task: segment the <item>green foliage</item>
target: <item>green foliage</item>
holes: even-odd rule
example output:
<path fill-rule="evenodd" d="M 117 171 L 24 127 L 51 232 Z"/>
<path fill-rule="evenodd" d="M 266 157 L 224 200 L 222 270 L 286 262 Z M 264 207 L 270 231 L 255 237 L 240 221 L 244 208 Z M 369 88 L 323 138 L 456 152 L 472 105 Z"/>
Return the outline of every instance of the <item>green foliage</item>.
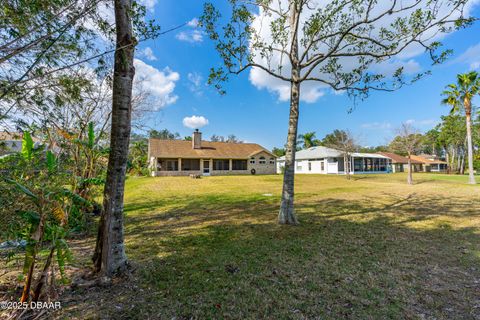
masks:
<path fill-rule="evenodd" d="M 321 144 L 320 140 L 316 139 L 316 133 L 314 132 L 306 132 L 308 133 L 301 134 L 298 136 L 299 140 L 298 144 L 302 145 L 303 149 L 307 149 L 311 147 L 316 146 Z"/>
<path fill-rule="evenodd" d="M 27 131 L 26 130 L 23 134 L 22 143 L 22 154 L 25 159 L 30 161 L 32 157 L 33 149 L 34 145 L 33 140 L 30 133 Z"/>
<path fill-rule="evenodd" d="M 95 140 L 94 126 L 93 122 L 90 122 L 88 125 L 88 147 L 89 149 L 93 149 L 94 148 Z"/>
<path fill-rule="evenodd" d="M 53 174 L 55 170 L 56 166 L 56 160 L 55 156 L 52 151 L 48 150 L 47 150 L 46 154 L 46 158 L 48 170 L 49 174 Z"/>
<path fill-rule="evenodd" d="M 154 129 L 153 129 L 149 131 L 149 136 L 150 138 L 154 138 L 166 140 L 177 140 L 181 138 L 180 134 L 177 132 L 171 132 L 167 129 L 163 129 L 159 131 Z"/>
<path fill-rule="evenodd" d="M 70 176 L 70 184 L 74 187 L 73 192 L 85 199 L 92 201 L 98 195 L 99 189 L 97 186 L 101 185 L 104 181 L 103 177 L 106 171 L 105 165 L 108 154 L 108 149 L 104 147 L 100 144 L 100 140 L 95 131 L 95 123 L 89 122 L 86 127 L 86 133 L 83 129 L 72 133 L 62 131 L 59 139 L 62 145 L 68 160 L 68 165 L 71 166 L 74 175 Z"/>
<path fill-rule="evenodd" d="M 473 71 L 465 74 L 457 74 L 457 84 L 449 84 L 446 88 L 441 94 L 446 97 L 442 101 L 442 103 L 451 107 L 451 113 L 459 112 L 463 111 L 467 114 L 472 114 L 472 108 L 471 101 L 474 96 L 480 94 L 480 77 L 477 72 Z"/>
<path fill-rule="evenodd" d="M 25 281 L 32 281 L 31 266 L 38 263 L 42 260 L 40 253 L 45 247 L 58 252 L 56 262 L 64 280 L 67 281 L 64 271 L 65 263 L 72 259 L 66 240 L 70 231 L 76 228 L 69 219 L 73 212 L 78 212 L 80 208 L 91 207 L 91 203 L 72 189 L 67 188 L 70 174 L 68 168 L 68 161 L 56 156 L 53 152 L 42 147 L 34 149 L 29 135 L 24 135 L 21 153 L 12 155 L 0 160 L 0 169 L 3 173 L 0 182 L 0 217 L 2 217 L 2 225 L 0 231 L 1 237 L 18 240 L 22 239 L 26 241 L 23 269 Z"/>
<path fill-rule="evenodd" d="M 128 162 L 128 168 L 130 174 L 141 175 L 149 175 L 147 153 L 148 155 L 148 144 L 146 139 L 142 140 L 136 141 L 132 143 L 129 149 Z"/>
<path fill-rule="evenodd" d="M 284 156 L 286 152 L 285 148 L 279 148 L 275 147 L 272 149 L 272 153 L 278 157 Z"/>

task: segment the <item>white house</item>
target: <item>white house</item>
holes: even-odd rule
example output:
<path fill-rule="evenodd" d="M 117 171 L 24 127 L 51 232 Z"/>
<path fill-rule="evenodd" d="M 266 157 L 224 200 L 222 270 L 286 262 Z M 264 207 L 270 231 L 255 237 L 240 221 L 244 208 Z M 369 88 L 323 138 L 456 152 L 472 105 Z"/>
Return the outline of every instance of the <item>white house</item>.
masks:
<path fill-rule="evenodd" d="M 308 149 L 302 150 L 296 152 L 295 173 L 310 174 L 345 174 L 345 169 L 343 153 L 338 150 L 321 146 L 317 146 Z M 378 173 L 387 173 L 391 172 L 391 159 L 380 154 L 366 153 L 352 153 L 350 161 L 350 174 Z M 284 156 L 277 159 L 277 173 L 281 173 L 285 164 L 285 158 Z"/>

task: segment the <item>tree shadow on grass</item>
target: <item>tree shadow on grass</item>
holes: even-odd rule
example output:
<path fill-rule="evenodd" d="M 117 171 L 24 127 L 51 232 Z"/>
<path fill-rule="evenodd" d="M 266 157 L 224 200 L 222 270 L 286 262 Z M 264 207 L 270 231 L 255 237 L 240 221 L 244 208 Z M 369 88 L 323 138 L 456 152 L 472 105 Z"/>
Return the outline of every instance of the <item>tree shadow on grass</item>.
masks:
<path fill-rule="evenodd" d="M 383 201 L 328 199 L 316 202 L 297 203 L 297 210 L 302 225 L 296 227 L 276 225 L 277 199 L 254 197 L 236 198 L 221 196 L 199 197 L 183 201 L 171 209 L 156 213 L 159 203 L 139 203 L 127 208 L 127 254 L 137 266 L 134 281 L 127 286 L 109 288 L 91 295 L 89 300 L 66 304 L 69 313 L 91 307 L 91 317 L 125 319 L 201 319 L 208 318 L 257 319 L 261 318 L 276 319 L 387 319 L 423 318 L 450 319 L 475 319 L 480 317 L 479 246 L 478 228 L 453 229 L 449 224 L 432 224 L 424 228 L 412 228 L 408 223 L 422 221 L 429 222 L 440 215 L 458 219 L 478 218 L 478 206 L 467 201 L 412 194 L 406 197 L 382 194 Z M 99 300 L 104 299 L 105 303 L 98 305 Z"/>

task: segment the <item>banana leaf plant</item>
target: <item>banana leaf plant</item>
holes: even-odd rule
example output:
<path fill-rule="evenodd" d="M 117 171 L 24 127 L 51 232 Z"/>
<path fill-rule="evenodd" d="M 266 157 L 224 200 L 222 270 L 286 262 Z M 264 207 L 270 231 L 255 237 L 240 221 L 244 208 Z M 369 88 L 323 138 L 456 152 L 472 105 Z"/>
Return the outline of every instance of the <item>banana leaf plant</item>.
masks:
<path fill-rule="evenodd" d="M 30 133 L 25 133 L 23 137 L 21 154 L 19 156 L 22 165 L 22 170 L 16 174 L 7 174 L 3 179 L 15 189 L 19 196 L 18 206 L 15 210 L 22 218 L 24 228 L 18 230 L 18 236 L 26 240 L 25 254 L 23 267 L 24 285 L 20 302 L 27 302 L 28 300 L 37 301 L 46 286 L 49 272 L 53 278 L 49 283 L 54 283 L 53 265 L 57 265 L 63 281 L 66 282 L 65 265 L 71 256 L 66 240 L 69 232 L 69 214 L 79 206 L 90 206 L 89 202 L 79 195 L 68 188 L 66 184 L 68 174 L 54 153 L 41 147 L 35 148 Z M 39 262 L 39 251 L 48 246 L 49 253 L 41 273 L 36 282 L 36 286 L 33 289 L 35 265 Z"/>

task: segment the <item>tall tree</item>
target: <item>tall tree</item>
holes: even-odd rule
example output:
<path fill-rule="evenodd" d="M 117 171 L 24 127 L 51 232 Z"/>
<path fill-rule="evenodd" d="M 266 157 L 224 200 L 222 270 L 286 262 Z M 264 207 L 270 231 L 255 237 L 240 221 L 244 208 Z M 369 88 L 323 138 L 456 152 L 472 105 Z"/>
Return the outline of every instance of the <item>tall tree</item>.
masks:
<path fill-rule="evenodd" d="M 423 145 L 423 152 L 428 153 L 434 155 L 440 155 L 439 151 L 441 146 L 439 144 L 439 137 L 440 133 L 437 126 L 424 134 Z"/>
<path fill-rule="evenodd" d="M 442 147 L 444 151 L 448 167 L 447 169 L 448 173 L 453 172 L 462 173 L 464 165 L 462 159 L 463 159 L 466 147 L 466 117 L 458 114 L 449 114 L 449 115 L 441 117 L 442 121 L 438 127 L 439 133 L 438 138 L 438 142 Z"/>
<path fill-rule="evenodd" d="M 27 105 L 36 105 L 41 106 L 53 96 L 58 103 L 67 100 L 72 96 L 78 96 L 79 89 L 85 81 L 74 72 L 61 72 L 54 74 L 49 73 L 53 69 L 59 69 L 83 59 L 87 55 L 96 53 L 97 45 L 94 29 L 85 27 L 86 20 L 92 26 L 104 25 L 105 20 L 98 15 L 98 4 L 103 0 L 87 0 L 82 2 L 75 0 L 33 0 L 27 1 L 3 0 L 0 10 L 0 120 L 6 119 L 17 106 L 19 102 L 23 102 Z"/>
<path fill-rule="evenodd" d="M 467 143 L 468 162 L 469 170 L 469 184 L 476 184 L 473 166 L 473 155 L 472 132 L 471 128 L 472 124 L 471 118 L 472 112 L 472 98 L 476 95 L 480 93 L 480 78 L 477 72 L 471 72 L 469 73 L 457 75 L 457 84 L 449 84 L 444 92 L 442 94 L 447 97 L 441 101 L 443 103 L 452 106 L 451 113 L 459 112 L 463 111 L 465 115 L 466 119 Z"/>
<path fill-rule="evenodd" d="M 307 149 L 317 145 L 319 144 L 319 142 L 316 138 L 316 133 L 314 132 L 306 132 L 308 133 L 301 134 L 298 136 L 299 140 L 299 143 L 302 144 L 303 148 L 303 149 Z"/>
<path fill-rule="evenodd" d="M 411 155 L 417 152 L 421 146 L 422 142 L 422 135 L 409 123 L 402 123 L 400 127 L 397 130 L 397 135 L 390 144 L 391 151 L 396 152 L 407 155 L 408 163 L 408 169 L 407 182 L 409 185 L 413 185 L 413 170 L 412 166 Z"/>
<path fill-rule="evenodd" d="M 347 180 L 350 180 L 351 156 L 351 154 L 358 149 L 358 144 L 356 140 L 351 132 L 347 130 L 334 130 L 334 132 L 328 135 L 322 140 L 322 144 L 328 147 L 336 149 L 342 152 L 344 160 L 344 168 Z"/>
<path fill-rule="evenodd" d="M 343 90 L 353 98 L 366 98 L 371 90 L 394 91 L 407 82 L 418 80 L 424 74 L 419 74 L 408 78 L 403 74 L 404 68 L 400 66 L 393 74 L 374 73 L 372 67 L 376 64 L 380 64 L 410 48 L 417 46 L 424 48 L 436 64 L 446 59 L 447 52 L 437 52 L 441 44 L 432 40 L 431 33 L 448 32 L 471 23 L 472 19 L 464 19 L 463 10 L 467 0 L 433 1 L 428 0 L 406 1 L 352 1 L 348 0 L 328 1 L 294 0 L 231 0 L 232 12 L 225 25 L 219 26 L 222 21 L 220 12 L 210 3 L 205 4 L 200 23 L 214 42 L 223 62 L 223 67 L 213 68 L 208 81 L 223 93 L 221 82 L 228 80 L 229 74 L 238 74 L 251 67 L 268 75 L 278 81 L 284 81 L 290 85 L 290 106 L 282 197 L 278 218 L 279 224 L 298 224 L 294 209 L 294 167 L 301 93 L 301 85 L 307 82 L 316 83 L 321 87 L 329 87 L 335 90 Z"/>
<path fill-rule="evenodd" d="M 94 258 L 94 263 L 97 271 L 109 276 L 124 272 L 127 266 L 127 259 L 124 246 L 123 217 L 124 190 L 131 125 L 132 97 L 132 87 L 135 71 L 133 62 L 136 40 L 133 33 L 131 13 L 132 9 L 132 0 L 114 0 L 116 35 L 116 48 L 114 62 L 114 71 L 113 80 L 110 151 L 108 164 L 107 175 L 104 191 L 104 209 L 102 213 Z"/>

